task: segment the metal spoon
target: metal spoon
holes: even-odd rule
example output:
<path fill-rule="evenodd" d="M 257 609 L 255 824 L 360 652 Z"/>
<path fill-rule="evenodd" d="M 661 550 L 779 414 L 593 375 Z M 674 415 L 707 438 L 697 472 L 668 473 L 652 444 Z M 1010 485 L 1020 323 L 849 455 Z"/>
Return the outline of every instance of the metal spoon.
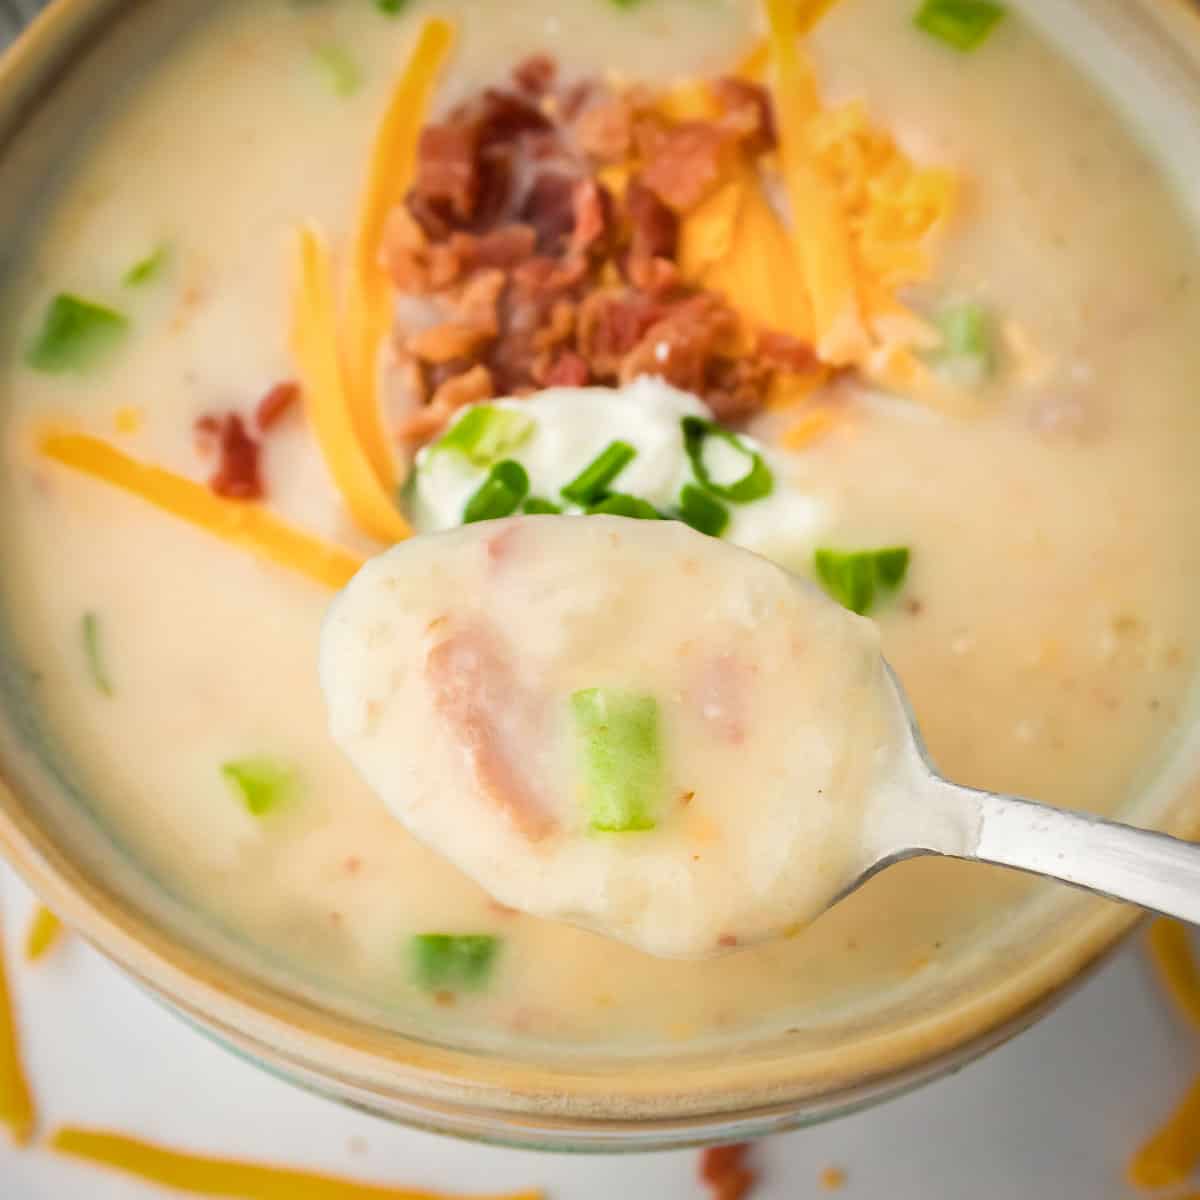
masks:
<path fill-rule="evenodd" d="M 878 801 L 876 829 L 860 874 L 836 899 L 840 900 L 890 864 L 916 857 L 934 855 L 1004 866 L 1060 881 L 1101 896 L 1200 924 L 1200 846 L 1163 834 L 1015 797 L 969 788 L 944 779 L 930 761 L 914 715 L 895 672 L 888 668 L 898 704 L 903 711 L 910 737 L 906 757 L 912 775 L 904 784 L 918 789 L 929 820 L 916 838 L 900 821 L 887 822 L 886 796 Z"/>

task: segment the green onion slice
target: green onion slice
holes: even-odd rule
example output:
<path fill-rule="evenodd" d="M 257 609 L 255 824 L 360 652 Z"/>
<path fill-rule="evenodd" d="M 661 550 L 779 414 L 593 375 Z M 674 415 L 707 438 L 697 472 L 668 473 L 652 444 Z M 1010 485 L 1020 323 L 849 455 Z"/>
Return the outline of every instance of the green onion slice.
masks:
<path fill-rule="evenodd" d="M 633 446 L 623 441 L 615 441 L 608 446 L 573 480 L 560 490 L 564 498 L 586 508 L 602 500 L 607 493 L 609 486 L 635 457 L 637 452 Z"/>
<path fill-rule="evenodd" d="M 484 481 L 467 502 L 462 519 L 464 524 L 501 518 L 511 515 L 518 510 L 529 492 L 529 479 L 524 467 L 514 460 L 508 459 L 494 465 Z"/>
<path fill-rule="evenodd" d="M 963 303 L 943 309 L 936 322 L 943 341 L 932 359 L 940 372 L 952 382 L 971 387 L 981 385 L 992 372 L 995 359 L 989 312 L 982 306 L 974 303 Z"/>
<path fill-rule="evenodd" d="M 295 792 L 296 774 L 290 767 L 265 757 L 256 757 L 227 762 L 221 766 L 221 773 L 238 794 L 251 815 L 258 817 L 266 816 L 280 807 Z"/>
<path fill-rule="evenodd" d="M 972 52 L 982 43 L 1005 14 L 1005 8 L 992 0 L 925 0 L 912 20 L 918 28 L 961 52 Z"/>
<path fill-rule="evenodd" d="M 126 287 L 139 287 L 155 281 L 163 272 L 170 256 L 170 248 L 166 243 L 162 243 L 128 269 L 121 280 Z"/>
<path fill-rule="evenodd" d="M 816 574 L 826 591 L 844 607 L 860 615 L 866 615 L 873 607 L 879 592 L 893 592 L 902 587 L 910 561 L 910 550 L 906 547 L 890 547 L 876 550 L 846 552 L 827 548 L 817 549 L 814 556 Z"/>
<path fill-rule="evenodd" d="M 582 771 L 589 829 L 599 832 L 632 832 L 654 830 L 663 784 L 659 707 L 655 698 L 648 694 L 608 688 L 595 688 L 574 692 L 570 700 L 576 744 Z"/>
<path fill-rule="evenodd" d="M 340 97 L 349 97 L 358 91 L 363 81 L 362 72 L 357 62 L 344 47 L 330 42 L 316 47 L 312 51 L 314 60 L 325 76 L 332 91 Z"/>
<path fill-rule="evenodd" d="M 459 453 L 476 466 L 487 467 L 512 453 L 531 436 L 536 426 L 535 420 L 526 414 L 510 409 L 485 404 L 470 407 L 433 446 L 433 450 L 444 450 Z"/>
<path fill-rule="evenodd" d="M 562 507 L 542 497 L 531 496 L 523 504 L 523 513 L 531 515 L 560 515 L 563 511 Z"/>
<path fill-rule="evenodd" d="M 688 483 L 682 488 L 679 499 L 678 510 L 679 519 L 698 531 L 709 536 L 720 537 L 728 526 L 730 519 L 730 512 L 721 501 L 697 485 Z"/>
<path fill-rule="evenodd" d="M 749 503 L 769 496 L 774 489 L 774 479 L 761 454 L 747 446 L 741 438 L 716 424 L 693 416 L 686 416 L 682 421 L 684 447 L 697 480 L 707 490 L 727 500 L 737 503 Z M 718 454 L 732 457 L 743 473 L 724 483 L 713 477 L 713 461 Z"/>
<path fill-rule="evenodd" d="M 653 505 L 641 498 L 625 493 L 611 493 L 587 508 L 588 515 L 610 515 L 636 519 L 658 520 L 663 517 Z"/>
<path fill-rule="evenodd" d="M 127 319 L 115 310 L 74 295 L 63 293 L 53 299 L 47 309 L 41 328 L 26 351 L 26 364 L 35 369 L 51 373 L 88 370 L 107 354 L 123 337 L 128 327 Z"/>
<path fill-rule="evenodd" d="M 477 991 L 485 986 L 492 971 L 500 946 L 500 940 L 490 935 L 457 935 L 432 933 L 413 936 L 410 947 L 414 981 L 423 989 L 431 991 Z"/>
<path fill-rule="evenodd" d="M 86 661 L 92 681 L 99 692 L 106 697 L 111 697 L 114 693 L 103 652 L 99 619 L 95 612 L 84 613 L 81 623 L 81 631 Z"/>

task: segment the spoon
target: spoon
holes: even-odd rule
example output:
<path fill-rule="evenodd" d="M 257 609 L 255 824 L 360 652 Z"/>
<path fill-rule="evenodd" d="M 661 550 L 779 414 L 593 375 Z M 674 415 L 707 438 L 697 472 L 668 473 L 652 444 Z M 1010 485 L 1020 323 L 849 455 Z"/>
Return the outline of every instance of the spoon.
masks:
<path fill-rule="evenodd" d="M 589 928 L 664 957 L 702 957 L 791 934 L 884 869 L 907 858 L 935 855 L 1016 868 L 1200 924 L 1200 846 L 1105 820 L 951 783 L 932 767 L 899 679 L 880 655 L 878 628 L 768 560 L 672 521 L 539 516 L 486 522 L 411 540 L 372 560 L 333 604 L 322 635 L 321 670 L 333 737 L 398 820 L 509 908 Z"/>
<path fill-rule="evenodd" d="M 1200 925 L 1200 846 L 1168 835 L 1010 795 L 962 786 L 940 776 L 927 753 L 915 716 L 896 673 L 885 663 L 895 698 L 906 720 L 908 735 L 907 755 L 925 802 L 938 819 L 929 821 L 920 838 L 898 828 L 875 841 L 859 874 L 835 899 L 834 904 L 894 863 L 917 857 L 940 856 L 1007 867 L 1064 883 L 1106 898 L 1131 904 Z"/>

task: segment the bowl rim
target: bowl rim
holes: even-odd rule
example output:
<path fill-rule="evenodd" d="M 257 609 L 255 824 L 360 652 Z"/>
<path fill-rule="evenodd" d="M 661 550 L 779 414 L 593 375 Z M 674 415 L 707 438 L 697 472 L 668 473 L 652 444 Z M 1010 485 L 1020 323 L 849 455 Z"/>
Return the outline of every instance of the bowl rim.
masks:
<path fill-rule="evenodd" d="M 694 1065 L 685 1057 L 671 1059 L 669 1078 L 654 1059 L 600 1063 L 534 1065 L 434 1044 L 389 1032 L 382 1047 L 378 1030 L 285 993 L 168 936 L 152 919 L 71 861 L 37 819 L 0 754 L 0 852 L 46 904 L 109 959 L 201 1028 L 291 1080 L 418 1127 L 533 1148 L 646 1149 L 752 1136 L 856 1110 L 954 1069 L 1031 1025 L 1112 952 L 1140 918 L 1136 911 L 1093 899 L 1079 899 L 1063 939 L 1000 980 L 903 1026 L 826 1054 L 733 1057 Z M 0 59 L 0 126 L 14 125 L 105 32 L 112 20 L 153 0 L 54 0 Z M 1161 10 L 1173 9 L 1200 62 L 1200 13 L 1182 0 L 1153 0 Z M 1162 823 L 1167 832 L 1200 835 L 1199 803 Z"/>

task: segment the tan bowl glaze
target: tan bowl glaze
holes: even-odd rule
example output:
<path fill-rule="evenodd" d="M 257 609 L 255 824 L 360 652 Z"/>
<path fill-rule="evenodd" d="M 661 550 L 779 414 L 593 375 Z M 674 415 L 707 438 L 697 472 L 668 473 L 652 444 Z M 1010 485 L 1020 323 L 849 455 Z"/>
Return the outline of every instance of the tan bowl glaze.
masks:
<path fill-rule="evenodd" d="M 199 1026 L 273 1071 L 316 1090 L 416 1126 L 493 1141 L 547 1148 L 626 1150 L 743 1138 L 824 1119 L 885 1099 L 960 1066 L 1034 1022 L 1117 943 L 1136 921 L 1138 913 L 1050 886 L 1038 892 L 1022 919 L 929 985 L 891 1003 L 883 1017 L 829 1024 L 814 1034 L 755 1040 L 717 1054 L 664 1046 L 663 1055 L 583 1060 L 563 1055 L 513 1057 L 465 1051 L 388 1031 L 326 1006 L 227 934 L 202 925 L 131 866 L 55 770 L 22 701 L 22 679 L 0 650 L 0 848 L 43 900 L 115 962 Z M 22 219 L 44 196 L 63 149 L 137 62 L 154 57 L 175 31 L 206 8 L 205 0 L 57 0 L 0 64 L 0 264 L 18 244 Z M 1155 148 L 1182 180 L 1200 178 L 1200 20 L 1184 0 L 1035 0 L 1027 12 L 1133 110 L 1141 110 Z M 1181 739 L 1161 777 L 1125 816 L 1182 835 L 1200 833 L 1199 726 Z"/>

